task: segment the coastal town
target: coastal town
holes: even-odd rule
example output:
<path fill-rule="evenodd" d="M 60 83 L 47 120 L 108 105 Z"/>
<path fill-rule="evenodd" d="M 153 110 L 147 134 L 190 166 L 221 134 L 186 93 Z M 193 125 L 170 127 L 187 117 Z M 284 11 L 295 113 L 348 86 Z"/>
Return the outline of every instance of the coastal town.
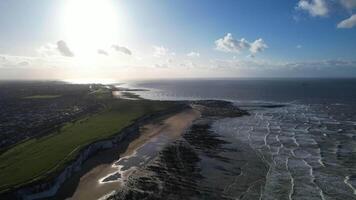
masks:
<path fill-rule="evenodd" d="M 75 120 L 87 114 L 97 112 L 101 107 L 100 103 L 88 95 L 92 87 L 86 84 L 82 85 L 70 85 L 60 82 L 18 82 L 14 83 L 4 83 L 0 84 L 0 150 L 5 149 L 19 142 L 35 137 L 39 137 L 60 130 L 60 127 L 63 123 Z"/>

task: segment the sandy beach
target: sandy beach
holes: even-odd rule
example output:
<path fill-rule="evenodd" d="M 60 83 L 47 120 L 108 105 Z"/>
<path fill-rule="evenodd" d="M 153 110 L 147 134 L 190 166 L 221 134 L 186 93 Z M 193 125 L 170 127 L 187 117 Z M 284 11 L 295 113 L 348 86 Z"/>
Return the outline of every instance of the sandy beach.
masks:
<path fill-rule="evenodd" d="M 126 144 L 124 144 L 118 148 L 108 150 L 100 152 L 88 160 L 83 166 L 83 170 L 77 175 L 69 179 L 60 190 L 58 194 L 58 199 L 98 199 L 118 189 L 125 180 L 128 175 L 146 164 L 157 155 L 160 149 L 158 148 L 164 146 L 169 143 L 174 141 L 178 138 L 189 128 L 193 121 L 200 116 L 200 112 L 193 109 L 188 109 L 178 113 L 148 124 L 141 127 L 139 136 Z M 145 158 L 137 164 L 136 162 L 137 158 Z M 143 149 L 145 155 L 140 155 L 140 149 Z M 116 177 L 118 174 L 119 178 L 114 179 L 110 178 L 110 175 Z M 100 181 L 104 179 L 108 179 L 111 181 Z M 135 161 L 129 161 L 131 157 Z M 125 164 L 120 164 L 121 160 Z M 125 171 L 121 169 L 125 167 Z"/>

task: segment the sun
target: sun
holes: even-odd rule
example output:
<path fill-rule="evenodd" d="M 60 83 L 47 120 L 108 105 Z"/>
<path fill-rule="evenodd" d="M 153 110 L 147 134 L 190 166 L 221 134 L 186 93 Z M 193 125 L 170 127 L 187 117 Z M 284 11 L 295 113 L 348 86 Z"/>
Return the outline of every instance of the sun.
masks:
<path fill-rule="evenodd" d="M 65 40 L 74 51 L 76 55 L 88 56 L 96 52 L 97 49 L 109 46 L 117 41 L 118 36 L 118 13 L 113 4 L 112 0 L 67 0 L 62 15 L 62 34 Z"/>

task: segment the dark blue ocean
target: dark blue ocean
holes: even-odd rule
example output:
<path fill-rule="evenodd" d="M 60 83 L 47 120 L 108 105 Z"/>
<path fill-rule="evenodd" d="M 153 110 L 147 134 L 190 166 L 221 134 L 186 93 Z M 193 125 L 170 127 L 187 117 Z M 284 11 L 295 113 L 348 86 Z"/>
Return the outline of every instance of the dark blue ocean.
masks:
<path fill-rule="evenodd" d="M 294 102 L 296 101 L 306 103 L 327 103 L 325 102 L 335 103 L 356 102 L 356 79 L 234 79 L 212 80 L 200 80 L 189 79 L 185 80 L 175 80 L 145 81 L 135 82 L 128 84 L 135 87 L 151 89 L 150 91 L 141 93 L 143 96 L 156 99 L 222 99 L 236 101 L 262 101 L 285 102 Z"/>
<path fill-rule="evenodd" d="M 147 99 L 172 100 L 213 99 L 229 100 L 240 107 L 249 111 L 251 115 L 237 118 L 218 119 L 213 125 L 212 130 L 236 145 L 246 146 L 243 151 L 252 151 L 269 167 L 266 175 L 259 178 L 254 175 L 253 170 L 258 170 L 257 166 L 250 165 L 241 169 L 242 173 L 236 177 L 226 176 L 218 170 L 210 174 L 218 174 L 219 179 L 206 178 L 206 184 L 213 184 L 231 198 L 254 199 L 356 199 L 356 79 L 235 79 L 213 80 L 169 80 L 132 82 L 125 86 L 148 89 L 149 90 L 136 93 Z M 268 107 L 264 105 L 274 105 L 283 103 L 284 107 Z M 239 152 L 230 156 L 236 159 L 244 152 Z"/>

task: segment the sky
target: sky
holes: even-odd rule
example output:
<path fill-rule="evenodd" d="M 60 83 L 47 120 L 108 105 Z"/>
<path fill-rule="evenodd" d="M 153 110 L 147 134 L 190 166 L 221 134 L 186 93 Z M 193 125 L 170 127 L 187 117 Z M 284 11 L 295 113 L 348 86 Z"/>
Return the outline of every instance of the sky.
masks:
<path fill-rule="evenodd" d="M 275 0 L 269 1 L 251 0 L 73 0 L 2 0 L 0 4 L 0 79 L 63 79 L 67 80 L 92 79 L 120 80 L 133 79 L 251 77 L 356 77 L 356 0 Z"/>

